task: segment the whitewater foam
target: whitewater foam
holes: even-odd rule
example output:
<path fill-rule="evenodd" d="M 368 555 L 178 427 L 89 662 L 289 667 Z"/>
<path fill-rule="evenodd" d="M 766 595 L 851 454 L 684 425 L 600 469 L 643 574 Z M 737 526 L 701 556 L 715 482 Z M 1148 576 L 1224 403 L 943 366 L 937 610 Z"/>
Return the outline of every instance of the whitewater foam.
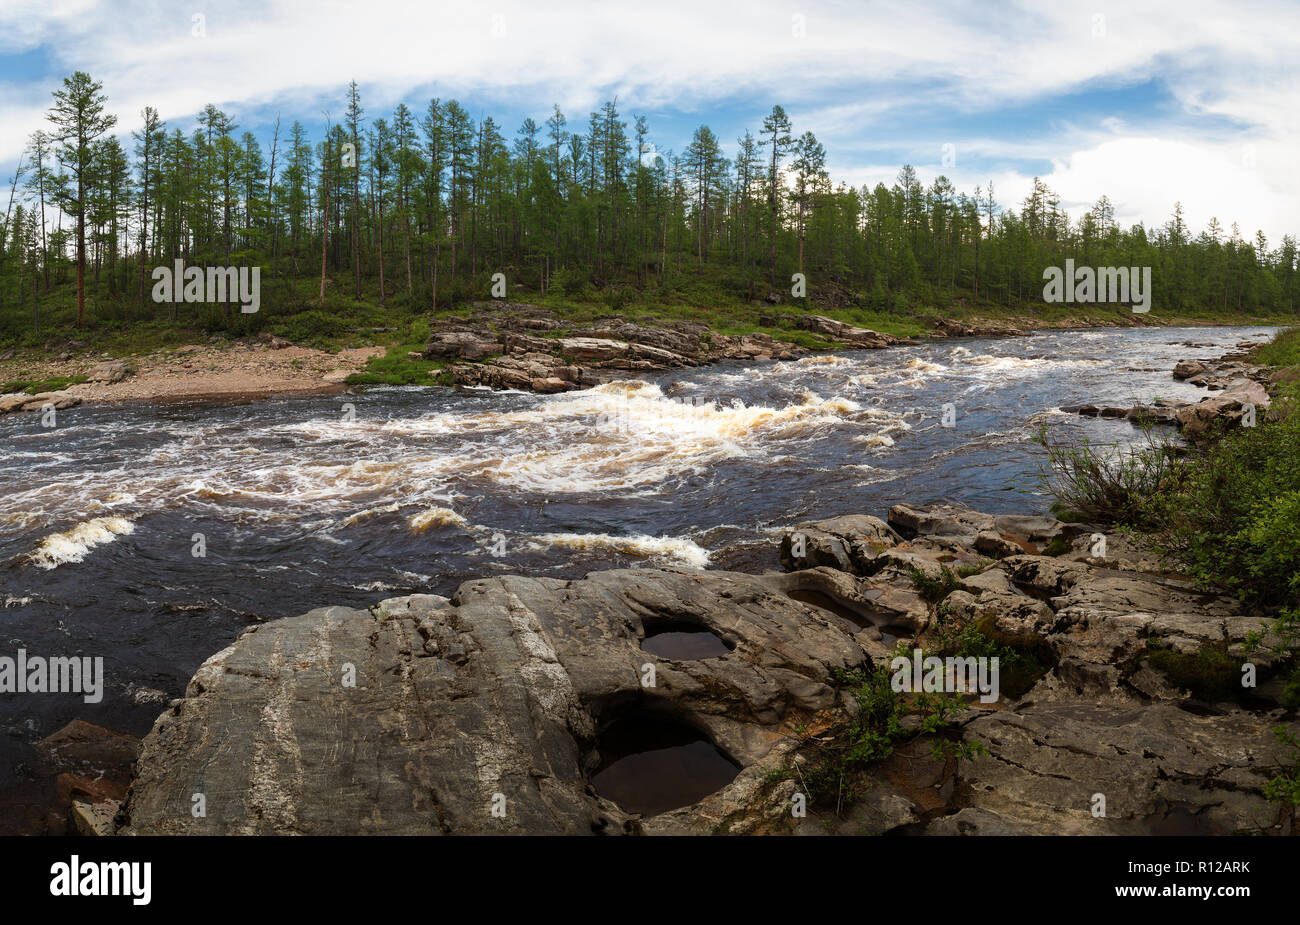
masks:
<path fill-rule="evenodd" d="M 82 561 L 93 548 L 115 541 L 120 536 L 132 534 L 135 528 L 133 522 L 121 517 L 104 517 L 84 522 L 68 530 L 45 537 L 31 554 L 30 558 L 33 563 L 45 569 L 53 569 L 64 564 Z"/>
<path fill-rule="evenodd" d="M 641 557 L 675 560 L 694 568 L 705 568 L 709 561 L 709 552 L 687 538 L 657 537 L 645 535 L 618 536 L 602 533 L 579 534 L 574 533 L 539 534 L 532 538 L 535 543 L 547 546 L 558 546 L 582 550 L 611 551 Z"/>
<path fill-rule="evenodd" d="M 412 531 L 416 533 L 422 533 L 433 527 L 448 526 L 464 528 L 470 526 L 469 522 L 461 515 L 449 508 L 443 507 L 433 507 L 415 514 L 408 519 L 408 523 Z"/>

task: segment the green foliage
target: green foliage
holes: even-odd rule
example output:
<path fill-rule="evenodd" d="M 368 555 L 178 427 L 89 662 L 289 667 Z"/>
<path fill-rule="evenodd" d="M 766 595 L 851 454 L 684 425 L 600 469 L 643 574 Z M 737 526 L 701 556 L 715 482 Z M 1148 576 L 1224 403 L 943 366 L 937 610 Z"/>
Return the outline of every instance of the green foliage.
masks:
<path fill-rule="evenodd" d="M 458 100 L 434 100 L 415 114 L 403 104 L 365 124 L 364 88 L 347 87 L 345 120 L 314 139 L 301 121 L 276 136 L 274 177 L 270 149 L 216 106 L 169 125 L 147 106 L 130 152 L 112 135 L 111 101 L 89 75 L 77 72 L 56 93 L 49 132 L 36 133 L 23 161 L 31 167 L 0 230 L 0 345 L 36 344 L 75 325 L 81 332 L 111 323 L 150 324 L 238 336 L 270 331 L 299 343 L 337 343 L 372 315 L 456 308 L 487 298 L 490 275 L 505 273 L 511 300 L 563 300 L 580 313 L 650 310 L 658 315 L 761 329 L 792 342 L 821 347 L 789 322 L 798 313 L 813 311 L 890 334 L 909 337 L 930 328 L 937 311 L 954 318 L 1135 319 L 1127 306 L 1043 303 L 1042 268 L 1072 258 L 1096 265 L 1151 266 L 1158 316 L 1168 322 L 1215 318 L 1296 320 L 1296 248 L 1292 235 L 1270 248 L 1263 236 L 1229 245 L 1188 230 L 1179 207 L 1163 226 L 1120 228 L 1105 196 L 1080 215 L 1067 216 L 1040 179 L 1023 203 L 996 203 L 980 190 L 960 192 L 943 176 L 926 184 L 905 164 L 892 183 L 858 188 L 833 182 L 826 164 L 834 160 L 808 127 L 768 118 L 731 164 L 708 125 L 698 126 L 679 166 L 642 164 L 637 153 L 650 128 L 638 119 L 634 146 L 614 100 L 603 105 L 584 131 L 557 111 L 544 130 L 528 119 L 513 143 L 489 115 L 476 120 Z M 153 303 L 148 269 L 180 258 L 189 265 L 262 267 L 262 313 L 251 317 L 221 308 Z M 39 234 L 35 214 L 81 216 L 94 262 L 79 312 L 72 233 L 66 226 Z M 1294 340 L 1274 345 L 1265 362 L 1294 362 Z M 769 156 L 788 183 L 769 201 Z M 807 296 L 788 296 L 794 271 L 807 274 Z M 344 144 L 355 144 L 356 168 L 341 166 Z"/>
<path fill-rule="evenodd" d="M 913 583 L 921 597 L 929 603 L 934 604 L 941 601 L 959 587 L 959 576 L 947 566 L 943 565 L 937 578 L 929 576 L 917 566 L 910 566 Z"/>
<path fill-rule="evenodd" d="M 390 346 L 383 356 L 374 357 L 369 360 L 365 369 L 348 377 L 346 381 L 348 385 L 451 385 L 449 375 L 442 372 L 446 366 L 446 362 L 412 357 L 408 354 L 421 352 L 428 338 L 428 323 L 423 321 L 416 321 L 411 323 L 405 332 L 403 342 Z"/>
<path fill-rule="evenodd" d="M 1043 554 L 1047 556 L 1059 556 L 1067 554 L 1072 548 L 1070 541 L 1066 539 L 1063 534 L 1055 535 L 1044 549 Z"/>
<path fill-rule="evenodd" d="M 1280 745 L 1290 747 L 1289 764 L 1283 766 L 1273 778 L 1265 785 L 1264 794 L 1269 800 L 1286 804 L 1295 807 L 1300 807 L 1300 737 L 1290 733 L 1285 727 L 1277 726 L 1272 729 Z"/>
<path fill-rule="evenodd" d="M 991 616 L 956 626 L 945 621 L 940 626 L 936 654 L 947 656 L 998 659 L 1000 694 L 1014 700 L 1024 696 L 1047 672 L 1052 664 L 1051 649 L 1044 640 L 1031 634 L 1015 636 L 997 631 Z"/>
<path fill-rule="evenodd" d="M 1255 349 L 1254 360 L 1265 365 L 1281 367 L 1300 367 L 1300 328 L 1290 328 L 1279 332 L 1271 341 Z"/>
<path fill-rule="evenodd" d="M 1292 410 L 1294 399 L 1275 402 L 1281 420 L 1263 420 L 1255 428 L 1239 428 L 1187 458 L 1179 472 L 1153 499 L 1168 549 L 1183 561 L 1194 577 L 1206 584 L 1222 587 L 1242 597 L 1264 603 L 1293 605 L 1300 601 L 1300 490 L 1300 467 L 1297 463 L 1297 448 L 1300 444 L 1300 415 Z"/>
<path fill-rule="evenodd" d="M 1034 438 L 1046 451 L 1046 460 L 1039 475 L 1045 486 L 1057 499 L 1058 516 L 1070 514 L 1074 520 L 1148 528 L 1158 526 L 1160 517 L 1152 510 L 1152 500 L 1168 486 L 1179 465 L 1173 441 L 1157 436 L 1151 428 L 1144 431 L 1146 443 L 1133 448 L 1100 447 L 1085 443 L 1067 446 L 1053 442 L 1044 426 Z"/>
<path fill-rule="evenodd" d="M 894 690 L 892 684 L 893 674 L 888 665 L 880 665 L 870 672 L 858 670 L 837 673 L 836 680 L 848 688 L 857 706 L 856 716 L 848 728 L 828 742 L 808 740 L 815 746 L 809 760 L 796 764 L 781 776 L 795 779 L 811 805 L 831 805 L 838 809 L 855 801 L 868 785 L 869 768 L 892 755 L 898 746 L 919 736 L 933 736 L 932 753 L 939 757 L 969 758 L 985 752 L 981 743 L 962 741 L 951 725 L 951 716 L 966 707 L 962 697 L 950 694 L 919 692 L 907 698 Z M 910 715 L 918 720 L 911 724 L 904 722 Z"/>
<path fill-rule="evenodd" d="M 61 390 L 70 385 L 86 382 L 86 376 L 55 376 L 40 380 L 18 380 L 6 382 L 0 385 L 0 393 L 25 392 L 29 394 Z"/>

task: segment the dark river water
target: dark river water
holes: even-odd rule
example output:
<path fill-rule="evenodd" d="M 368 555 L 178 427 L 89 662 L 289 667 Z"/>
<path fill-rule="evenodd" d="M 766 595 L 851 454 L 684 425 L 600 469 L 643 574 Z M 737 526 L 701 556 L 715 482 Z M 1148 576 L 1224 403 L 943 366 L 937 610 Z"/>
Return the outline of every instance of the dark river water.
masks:
<path fill-rule="evenodd" d="M 353 395 L 224 405 L 88 406 L 60 412 L 51 430 L 33 413 L 0 417 L 0 654 L 103 656 L 107 680 L 102 703 L 88 704 L 74 694 L 0 694 L 0 788 L 17 780 L 35 742 L 75 718 L 142 735 L 164 707 L 133 702 L 141 686 L 179 697 L 195 668 L 251 623 L 338 604 L 365 607 L 387 597 L 417 592 L 448 593 L 467 578 L 514 572 L 569 578 L 610 566 L 775 567 L 778 529 L 797 520 L 857 512 L 881 514 L 895 502 L 960 501 L 991 512 L 1042 511 L 1049 503 L 1035 479 L 1043 452 L 1029 438 L 1043 424 L 1061 436 L 1122 444 L 1139 439 L 1129 423 L 1062 415 L 1060 405 L 1199 398 L 1205 392 L 1170 378 L 1178 358 L 1217 356 L 1241 341 L 1271 334 L 1268 328 L 1165 328 L 1044 333 L 1022 338 L 949 340 L 928 345 L 820 356 L 793 362 L 723 365 L 636 378 L 557 397 L 441 388 L 377 388 Z M 944 404 L 952 404 L 954 427 L 942 426 Z"/>

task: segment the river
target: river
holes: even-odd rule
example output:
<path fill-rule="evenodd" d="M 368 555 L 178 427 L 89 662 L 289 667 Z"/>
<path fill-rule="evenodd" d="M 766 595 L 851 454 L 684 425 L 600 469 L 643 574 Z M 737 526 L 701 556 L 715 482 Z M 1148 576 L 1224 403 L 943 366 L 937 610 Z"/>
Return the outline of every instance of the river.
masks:
<path fill-rule="evenodd" d="M 0 417 L 0 654 L 103 656 L 108 683 L 98 705 L 71 694 L 0 694 L 0 788 L 17 781 L 36 741 L 74 717 L 140 735 L 164 707 L 134 700 L 139 687 L 179 696 L 196 667 L 252 623 L 336 604 L 364 607 L 386 597 L 418 592 L 449 593 L 466 578 L 516 572 L 568 578 L 611 566 L 662 565 L 758 570 L 776 567 L 778 529 L 797 520 L 860 512 L 882 515 L 893 502 L 959 501 L 991 512 L 1038 512 L 1049 506 L 1036 477 L 1043 452 L 1030 438 L 1044 424 L 1060 437 L 1123 444 L 1140 437 L 1130 423 L 1063 415 L 1060 405 L 1195 400 L 1206 393 L 1169 376 L 1177 359 L 1216 357 L 1242 340 L 1270 335 L 1271 327 L 1072 330 L 998 339 L 961 339 L 760 364 L 723 364 L 613 382 L 588 391 L 549 396 L 442 388 L 374 388 L 358 394 L 216 405 L 90 405 L 61 412 L 51 429 L 35 413 Z"/>

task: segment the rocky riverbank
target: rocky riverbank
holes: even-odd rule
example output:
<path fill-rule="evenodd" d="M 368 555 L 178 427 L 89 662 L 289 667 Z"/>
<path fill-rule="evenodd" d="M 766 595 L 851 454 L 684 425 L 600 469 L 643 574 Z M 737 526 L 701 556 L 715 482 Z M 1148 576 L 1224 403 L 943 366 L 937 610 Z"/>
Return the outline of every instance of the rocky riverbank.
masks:
<path fill-rule="evenodd" d="M 279 338 L 268 337 L 254 341 L 217 345 L 186 345 L 124 360 L 109 358 L 85 352 L 64 351 L 53 359 L 10 358 L 0 362 L 0 382 L 26 379 L 40 382 L 58 379 L 73 380 L 64 388 L 0 394 L 0 414 L 23 411 L 41 411 L 52 405 L 57 411 L 86 402 L 167 401 L 222 401 L 343 392 L 347 377 L 363 369 L 369 359 L 385 352 L 381 347 L 358 348 L 334 353 L 293 345 Z"/>
<path fill-rule="evenodd" d="M 1237 349 L 1211 361 L 1186 359 L 1178 362 L 1171 373 L 1173 379 L 1186 381 L 1215 393 L 1195 402 L 1176 403 L 1158 400 L 1151 405 L 1107 406 L 1088 404 L 1062 407 L 1062 411 L 1086 416 L 1127 419 L 1134 422 L 1175 425 L 1193 438 L 1220 426 L 1237 426 L 1253 410 L 1257 418 L 1266 414 L 1271 406 L 1274 387 L 1280 383 L 1294 379 L 1297 373 L 1291 368 L 1275 369 L 1252 361 L 1252 349 L 1260 345 L 1254 342 L 1241 342 Z"/>
<path fill-rule="evenodd" d="M 913 341 L 817 315 L 758 315 L 758 325 L 786 336 L 760 332 L 727 336 L 701 323 L 637 316 L 635 320 L 615 315 L 582 324 L 533 304 L 494 301 L 473 303 L 471 316 L 431 318 L 429 341 L 410 357 L 447 363 L 447 371 L 433 370 L 438 382 L 552 393 L 587 388 L 628 374 L 704 365 L 725 360 L 790 360 L 824 349 L 877 349 Z M 349 377 L 364 370 L 369 359 L 384 355 L 385 347 L 360 347 L 331 352 L 293 344 L 265 333 L 247 341 L 183 345 L 120 360 L 96 353 L 83 341 L 49 342 L 42 354 L 17 356 L 12 349 L 0 354 L 0 382 L 70 383 L 62 387 L 0 394 L 0 413 L 68 408 L 84 402 L 235 400 L 342 392 Z M 1162 323 L 1138 316 L 1046 319 L 1028 315 L 1001 319 L 958 320 L 936 316 L 924 319 L 925 338 L 1026 336 L 1036 330 L 1119 327 Z M 801 346 L 810 340 L 823 347 Z M 1161 420 L 1163 408 L 1151 413 Z"/>
<path fill-rule="evenodd" d="M 785 571 L 756 574 L 647 568 L 597 572 L 574 582 L 516 576 L 467 581 L 449 598 L 421 594 L 384 601 L 367 611 L 335 607 L 256 626 L 206 662 L 145 738 L 128 797 L 115 818 L 119 833 L 862 833 L 991 834 L 1298 833 L 1294 810 L 1266 799 L 1263 786 L 1285 760 L 1270 727 L 1300 728 L 1279 702 L 1281 681 L 1270 677 L 1269 617 L 1159 571 L 1151 554 L 1119 534 L 1099 549 L 1093 527 L 1041 517 L 993 516 L 956 508 L 897 505 L 884 518 L 856 515 L 793 525 L 780 543 Z M 853 805 L 792 814 L 801 763 L 852 723 L 856 710 L 843 673 L 887 663 L 895 646 L 924 646 L 970 625 L 1035 653 L 1041 667 L 1025 690 L 985 705 L 972 698 L 951 723 L 960 739 L 981 746 L 974 758 L 935 757 L 928 736 L 920 733 L 871 770 L 871 785 Z M 695 743 L 692 761 L 713 753 L 714 788 L 666 811 L 632 812 L 636 788 L 662 788 L 680 768 L 645 766 L 611 799 L 610 761 L 655 738 L 642 730 L 669 726 Z M 1234 684 L 1218 690 L 1185 670 L 1204 651 L 1218 653 Z M 1259 686 L 1240 688 L 1240 665 L 1248 660 L 1259 667 Z M 1105 796 L 1106 814 L 1096 815 L 1096 793 Z M 207 815 L 191 812 L 199 793 Z"/>
<path fill-rule="evenodd" d="M 723 360 L 791 360 L 813 351 L 762 333 L 734 336 L 722 335 L 703 324 L 675 320 L 651 326 L 614 317 L 588 326 L 571 326 L 548 311 L 530 305 L 483 303 L 473 320 L 440 320 L 432 327 L 430 339 L 420 357 L 448 362 L 450 377 L 456 384 L 552 393 L 587 388 L 635 372 L 649 372 L 703 365 Z M 814 314 L 799 317 L 800 329 L 820 335 L 835 345 L 858 349 L 877 349 L 905 342 L 897 338 Z"/>

